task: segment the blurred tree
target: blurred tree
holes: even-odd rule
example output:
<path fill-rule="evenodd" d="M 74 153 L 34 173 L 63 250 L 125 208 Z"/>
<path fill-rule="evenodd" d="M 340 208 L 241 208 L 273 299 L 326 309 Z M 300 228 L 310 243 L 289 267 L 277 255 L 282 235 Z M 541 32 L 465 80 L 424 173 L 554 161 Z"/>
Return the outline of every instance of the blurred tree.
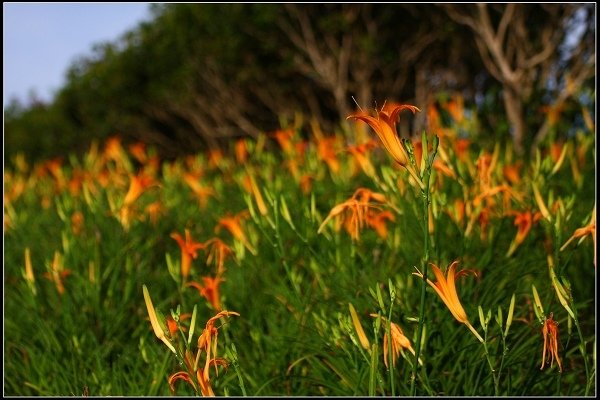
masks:
<path fill-rule="evenodd" d="M 570 104 L 581 88 L 590 86 L 594 71 L 593 7 L 588 4 L 492 4 L 488 5 L 380 4 L 285 4 L 153 3 L 151 21 L 146 21 L 114 42 L 95 45 L 91 54 L 74 62 L 67 74 L 67 82 L 51 104 L 15 105 L 5 109 L 5 141 L 7 153 L 22 150 L 32 157 L 52 156 L 69 150 L 85 149 L 91 140 L 119 134 L 126 140 L 140 140 L 157 147 L 162 156 L 171 157 L 218 145 L 232 137 L 276 130 L 300 113 L 317 118 L 325 132 L 335 131 L 355 107 L 353 97 L 362 108 L 381 107 L 384 100 L 416 104 L 423 109 L 435 101 L 439 92 L 459 92 L 468 108 L 475 109 L 494 139 L 508 133 L 508 119 L 516 146 L 535 145 L 549 132 L 556 130 L 556 120 L 538 110 L 547 109 L 574 114 L 578 108 Z M 426 113 L 419 113 L 413 118 L 403 118 L 400 128 L 401 134 L 419 133 L 426 125 Z M 567 31 L 580 30 L 575 44 L 566 43 Z M 506 118 L 499 111 L 506 108 Z M 535 128 L 536 134 L 525 134 Z"/>
<path fill-rule="evenodd" d="M 447 4 L 443 5 L 452 19 L 472 29 L 477 49 L 488 72 L 502 84 L 504 107 L 511 126 L 515 149 L 519 152 L 523 152 L 524 142 L 528 139 L 537 144 L 547 133 L 551 122 L 547 119 L 537 127 L 527 124 L 527 111 L 531 102 L 544 93 L 551 92 L 552 102 L 551 107 L 559 107 L 570 97 L 577 93 L 578 89 L 591 77 L 595 75 L 595 13 L 593 4 L 491 4 L 479 3 L 475 6 Z M 564 47 L 569 38 L 569 34 L 573 35 L 573 21 L 584 30 L 579 33 L 581 37 L 576 45 Z M 527 133 L 537 128 L 537 132 L 526 139 Z"/>

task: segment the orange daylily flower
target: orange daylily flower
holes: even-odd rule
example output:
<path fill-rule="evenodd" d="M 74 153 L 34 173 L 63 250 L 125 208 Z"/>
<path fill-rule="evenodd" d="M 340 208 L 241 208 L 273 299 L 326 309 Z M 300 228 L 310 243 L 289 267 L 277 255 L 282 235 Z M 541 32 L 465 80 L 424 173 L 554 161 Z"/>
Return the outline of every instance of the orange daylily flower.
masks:
<path fill-rule="evenodd" d="M 511 256 L 519 245 L 524 241 L 534 223 L 538 221 L 543 217 L 541 212 L 537 212 L 533 213 L 530 211 L 518 212 L 515 211 L 507 213 L 515 216 L 514 225 L 517 226 L 517 233 L 510 246 L 507 256 Z"/>
<path fill-rule="evenodd" d="M 180 234 L 175 232 L 170 235 L 170 237 L 176 240 L 179 245 L 181 249 L 181 272 L 183 280 L 185 281 L 189 275 L 190 272 L 192 259 L 197 258 L 197 249 L 204 249 L 205 245 L 201 243 L 194 242 L 188 229 L 185 229 L 185 241 Z"/>
<path fill-rule="evenodd" d="M 220 283 L 226 281 L 219 276 L 214 278 L 206 276 L 202 278 L 204 285 L 201 284 L 195 281 L 192 281 L 185 284 L 188 286 L 196 288 L 202 297 L 203 297 L 210 303 L 214 310 L 221 311 L 220 293 L 219 289 Z"/>
<path fill-rule="evenodd" d="M 387 228 L 386 221 L 395 221 L 395 216 L 388 210 L 382 211 L 377 213 L 372 210 L 368 210 L 366 216 L 366 222 L 369 226 L 373 228 L 382 239 L 386 239 L 388 232 Z"/>
<path fill-rule="evenodd" d="M 191 189 L 198 199 L 201 208 L 205 209 L 207 204 L 209 196 L 215 196 L 216 192 L 212 188 L 203 186 L 200 184 L 198 174 L 186 173 L 183 176 L 183 178 L 186 183 Z"/>
<path fill-rule="evenodd" d="M 210 381 L 209 372 L 211 364 L 215 365 L 220 364 L 215 360 L 219 360 L 217 357 L 217 347 L 218 329 L 213 326 L 216 320 L 225 316 L 233 316 L 231 315 L 239 316 L 239 313 L 231 311 L 221 311 L 208 320 L 204 329 L 198 340 L 198 345 L 199 351 L 204 351 L 206 354 L 206 358 L 205 365 L 202 371 L 202 375 L 198 370 L 198 379 L 203 387 L 203 381 L 206 385 L 206 386 L 202 393 L 206 395 L 209 393 L 213 396 L 212 389 L 208 384 Z M 203 392 L 206 390 L 207 394 Z M 211 351 L 212 353 L 212 359 L 211 356 Z"/>
<path fill-rule="evenodd" d="M 455 261 L 449 266 L 446 278 L 440 268 L 431 262 L 430 264 L 437 279 L 435 283 L 428 279 L 427 282 L 436 292 L 448 308 L 456 320 L 466 325 L 482 343 L 483 339 L 470 323 L 467 315 L 458 297 L 455 284 L 455 278 L 461 274 L 461 272 L 457 273 L 454 271 L 459 261 Z M 412 274 L 423 278 L 423 274 L 417 269 L 417 272 Z"/>
<path fill-rule="evenodd" d="M 208 264 L 214 263 L 216 267 L 216 271 L 219 276 L 225 271 L 224 263 L 227 257 L 235 257 L 233 252 L 231 248 L 226 244 L 218 238 L 212 238 L 204 243 L 205 250 L 207 249 L 208 256 L 206 262 Z"/>
<path fill-rule="evenodd" d="M 248 155 L 247 140 L 244 138 L 243 138 L 236 140 L 234 150 L 235 148 L 235 155 L 236 159 L 239 164 L 244 164 L 248 157 Z"/>
<path fill-rule="evenodd" d="M 149 204 L 145 207 L 145 212 L 149 217 L 150 220 L 153 225 L 156 225 L 158 221 L 158 218 L 163 214 L 165 210 L 161 202 L 157 200 L 157 201 L 153 202 Z"/>
<path fill-rule="evenodd" d="M 139 162 L 143 164 L 146 162 L 147 158 L 146 147 L 145 143 L 141 142 L 135 142 L 137 143 L 130 144 L 128 147 L 129 153 Z"/>
<path fill-rule="evenodd" d="M 594 266 L 596 266 L 596 207 L 594 206 L 590 220 L 590 222 L 585 226 L 581 228 L 576 229 L 570 238 L 563 245 L 560 249 L 562 252 L 571 242 L 577 238 L 583 238 L 590 234 L 592 237 L 594 248 Z"/>
<path fill-rule="evenodd" d="M 404 335 L 402 330 L 399 325 L 392 322 L 390 322 L 390 330 L 392 349 L 392 365 L 395 367 L 397 359 L 401 352 L 402 348 L 406 348 L 415 356 L 415 350 L 413 349 L 409 339 Z M 389 368 L 388 359 L 389 339 L 386 332 L 383 339 L 383 347 L 384 363 L 387 369 Z M 379 317 L 385 322 L 387 321 L 386 318 L 377 314 L 369 314 L 373 317 Z"/>
<path fill-rule="evenodd" d="M 544 343 L 542 359 L 541 369 L 543 369 L 546 363 L 546 354 L 549 353 L 549 359 L 552 368 L 554 359 L 556 359 L 560 372 L 562 372 L 562 363 L 559 355 L 558 344 L 558 334 L 559 336 L 558 323 L 552 319 L 554 315 L 550 314 L 550 317 L 545 320 L 542 330 L 542 332 Z"/>
<path fill-rule="evenodd" d="M 347 119 L 357 119 L 369 124 L 378 136 L 388 152 L 396 162 L 407 170 L 413 178 L 423 190 L 424 186 L 414 167 L 410 163 L 408 154 L 405 148 L 397 134 L 396 125 L 400 112 L 407 109 L 415 113 L 420 110 L 416 107 L 411 105 L 395 105 L 386 107 L 377 112 L 377 118 L 374 117 L 362 111 L 348 116 Z"/>
<path fill-rule="evenodd" d="M 376 142 L 372 140 L 369 142 L 357 145 L 351 145 L 347 146 L 346 150 L 353 156 L 354 161 L 354 165 L 358 165 L 363 171 L 367 176 L 375 176 L 375 169 L 370 160 L 368 156 L 368 151 L 373 148 Z M 357 172 L 354 171 L 352 175 L 353 175 Z M 357 169 L 355 166 L 355 170 Z"/>
<path fill-rule="evenodd" d="M 312 182 L 314 178 L 310 175 L 309 174 L 305 174 L 300 177 L 299 184 L 301 191 L 306 195 L 310 194 L 312 185 Z"/>
<path fill-rule="evenodd" d="M 522 161 L 520 160 L 512 164 L 503 166 L 503 173 L 506 179 L 512 184 L 518 184 L 521 180 L 521 175 Z"/>
<path fill-rule="evenodd" d="M 292 143 L 292 139 L 295 133 L 292 129 L 288 129 L 284 130 L 277 130 L 270 136 L 274 137 L 282 149 L 286 154 L 292 154 L 294 151 L 294 147 Z"/>
<path fill-rule="evenodd" d="M 130 176 L 130 184 L 129 189 L 123 201 L 123 207 L 126 207 L 134 203 L 148 187 L 156 184 L 156 182 L 152 176 L 146 175 L 145 173 L 141 173 L 134 176 Z"/>
<path fill-rule="evenodd" d="M 246 235 L 242 229 L 240 222 L 242 218 L 246 218 L 248 213 L 246 212 L 241 212 L 234 216 L 228 215 L 220 219 L 217 226 L 214 231 L 218 232 L 221 226 L 225 228 L 233 235 L 235 239 L 239 240 L 252 254 L 256 254 L 256 250 L 252 246 L 249 241 Z"/>
<path fill-rule="evenodd" d="M 318 138 L 316 139 L 317 149 L 317 153 L 320 159 L 325 162 L 328 166 L 332 173 L 337 174 L 340 169 L 340 165 L 336 152 L 335 147 L 337 143 L 337 139 L 336 135 L 331 137 Z"/>
<path fill-rule="evenodd" d="M 224 157 L 222 152 L 221 149 L 216 148 L 212 148 L 208 150 L 208 162 L 210 167 L 214 169 L 215 168 L 219 167 Z"/>
<path fill-rule="evenodd" d="M 335 229 L 339 230 L 340 226 L 343 224 L 348 232 L 354 240 L 359 240 L 360 236 L 359 232 L 368 221 L 370 208 L 376 208 L 379 206 L 369 201 L 372 199 L 380 203 L 387 203 L 385 196 L 379 193 L 376 193 L 364 188 L 358 188 L 351 198 L 335 206 L 330 212 L 320 226 L 317 233 L 320 233 L 328 222 L 335 217 L 336 221 Z M 370 221 L 381 229 L 381 221 L 377 221 L 377 218 L 372 217 Z M 383 216 L 383 218 L 390 218 Z"/>

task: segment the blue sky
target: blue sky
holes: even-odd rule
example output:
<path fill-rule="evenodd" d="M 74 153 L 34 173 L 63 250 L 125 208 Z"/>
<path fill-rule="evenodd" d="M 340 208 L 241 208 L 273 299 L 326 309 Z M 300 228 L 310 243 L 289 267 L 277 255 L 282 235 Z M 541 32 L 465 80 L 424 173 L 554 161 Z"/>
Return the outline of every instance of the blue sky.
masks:
<path fill-rule="evenodd" d="M 34 91 L 38 98 L 49 102 L 53 95 L 64 83 L 64 77 L 69 66 L 80 56 L 90 55 L 93 44 L 108 41 L 115 41 L 125 32 L 135 28 L 141 21 L 150 19 L 150 3 L 3 3 L 4 50 L 3 77 L 3 105 L 7 104 L 11 97 L 16 97 L 24 102 L 28 100 L 30 91 Z"/>

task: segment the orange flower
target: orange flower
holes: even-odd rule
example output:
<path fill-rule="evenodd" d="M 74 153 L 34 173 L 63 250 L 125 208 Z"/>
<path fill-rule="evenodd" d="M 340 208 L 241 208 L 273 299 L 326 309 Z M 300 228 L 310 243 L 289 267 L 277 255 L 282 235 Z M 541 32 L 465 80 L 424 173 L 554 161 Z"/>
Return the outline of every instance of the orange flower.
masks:
<path fill-rule="evenodd" d="M 244 164 L 246 161 L 248 157 L 247 140 L 244 138 L 240 138 L 242 139 L 238 139 L 235 143 L 235 153 L 236 159 L 239 164 Z"/>
<path fill-rule="evenodd" d="M 375 230 L 379 236 L 383 239 L 387 238 L 388 231 L 387 228 L 386 221 L 395 221 L 394 215 L 388 210 L 382 211 L 377 213 L 372 210 L 368 210 L 366 216 L 366 220 L 367 224 Z"/>
<path fill-rule="evenodd" d="M 225 280 L 218 276 L 214 278 L 210 277 L 202 277 L 204 285 L 194 281 L 189 282 L 185 285 L 196 288 L 202 297 L 203 297 L 210 303 L 214 310 L 221 311 L 220 294 L 219 289 L 220 283 Z"/>
<path fill-rule="evenodd" d="M 279 130 L 275 131 L 272 135 L 286 154 L 292 154 L 294 151 L 294 147 L 292 144 L 292 138 L 294 135 L 294 131 L 291 129 L 287 129 L 285 130 Z"/>
<path fill-rule="evenodd" d="M 414 113 L 420 111 L 417 107 L 410 105 L 396 105 L 385 108 L 377 112 L 377 118 L 369 115 L 361 111 L 361 112 L 349 115 L 346 119 L 357 119 L 369 124 L 378 136 L 388 152 L 397 163 L 406 169 L 423 190 L 424 185 L 414 168 L 409 161 L 409 156 L 405 148 L 397 134 L 396 125 L 400 112 L 407 108 Z"/>
<path fill-rule="evenodd" d="M 149 204 L 145 207 L 145 211 L 153 225 L 156 225 L 160 216 L 164 213 L 164 208 L 161 203 L 160 201 L 156 201 Z"/>
<path fill-rule="evenodd" d="M 375 141 L 369 141 L 369 142 L 357 145 L 349 145 L 346 149 L 353 157 L 355 164 L 359 166 L 367 176 L 371 176 L 375 175 L 375 169 L 370 160 L 368 156 L 368 152 L 374 145 Z"/>
<path fill-rule="evenodd" d="M 503 173 L 505 177 L 511 184 L 515 184 L 520 182 L 521 180 L 521 173 L 520 171 L 522 167 L 522 161 L 520 160 L 510 165 L 505 165 L 503 168 Z"/>
<path fill-rule="evenodd" d="M 232 252 L 231 248 L 218 238 L 212 238 L 204 243 L 204 248 L 208 250 L 208 256 L 206 262 L 207 264 L 211 264 L 213 262 L 216 267 L 217 275 L 221 275 L 225 271 L 224 262 L 228 256 L 234 257 L 233 250 Z"/>
<path fill-rule="evenodd" d="M 462 271 L 457 274 L 455 271 L 458 261 L 454 261 L 449 267 L 447 273 L 447 277 L 444 276 L 440 268 L 431 262 L 430 264 L 437 279 L 435 283 L 428 279 L 427 282 L 436 292 L 448 308 L 456 320 L 466 325 L 481 342 L 485 341 L 472 326 L 469 321 L 466 313 L 458 297 L 455 284 L 455 279 Z M 423 278 L 423 274 L 417 270 L 417 273 L 412 273 L 422 278 Z"/>
<path fill-rule="evenodd" d="M 246 236 L 246 235 L 242 229 L 240 221 L 243 218 L 247 217 L 247 212 L 241 212 L 234 216 L 227 216 L 220 219 L 216 228 L 215 227 L 215 231 L 219 231 L 221 226 L 225 228 L 238 240 L 253 254 L 256 254 L 256 250 L 252 246 Z"/>
<path fill-rule="evenodd" d="M 181 249 L 181 272 L 183 280 L 186 280 L 190 272 L 192 259 L 197 258 L 197 249 L 204 249 L 205 245 L 202 243 L 197 243 L 192 240 L 191 235 L 188 229 L 185 229 L 185 241 L 180 234 L 175 232 L 170 235 L 170 237 L 176 240 L 179 245 Z"/>
<path fill-rule="evenodd" d="M 223 317 L 232 315 L 239 316 L 239 313 L 230 311 L 221 311 L 217 314 L 208 320 L 204 329 L 198 340 L 198 345 L 199 351 L 204 351 L 206 355 L 205 365 L 202 371 L 202 375 L 198 370 L 198 379 L 203 389 L 203 395 L 214 395 L 212 389 L 208 383 L 210 382 L 209 371 L 211 364 L 216 366 L 218 363 L 216 362 L 217 358 L 217 345 L 218 329 L 214 327 L 214 322 L 218 319 Z M 212 359 L 211 356 L 211 351 L 212 353 Z"/>
<path fill-rule="evenodd" d="M 413 349 L 409 339 L 404 335 L 402 330 L 399 325 L 398 325 L 390 321 L 390 330 L 392 350 L 392 364 L 395 368 L 397 358 L 399 355 L 402 348 L 406 348 L 415 356 L 415 350 Z M 386 332 L 383 339 L 383 347 L 384 363 L 387 368 L 389 368 L 388 359 L 389 339 Z M 385 323 L 386 318 L 377 314 L 369 314 L 373 317 L 380 317 Z"/>
<path fill-rule="evenodd" d="M 548 317 L 545 321 L 542 330 L 542 332 L 544 343 L 541 369 L 543 369 L 546 363 L 546 357 L 547 351 L 549 354 L 549 359 L 552 368 L 555 357 L 557 362 L 560 372 L 562 372 L 562 365 L 561 360 L 558 353 L 558 334 L 559 336 L 558 323 L 553 320 L 553 316 L 551 312 L 549 319 Z"/>
<path fill-rule="evenodd" d="M 578 238 L 582 238 L 581 240 L 588 235 L 592 236 L 594 247 L 594 266 L 596 266 L 596 217 L 595 204 L 594 206 L 590 220 L 590 221 L 587 225 L 581 228 L 576 229 L 571 237 L 565 243 L 560 249 L 562 252 L 574 239 Z"/>
<path fill-rule="evenodd" d="M 209 196 L 215 196 L 215 191 L 211 188 L 202 186 L 199 181 L 199 177 L 195 174 L 190 173 L 186 173 L 182 176 L 184 180 L 191 189 L 198 199 L 200 207 L 204 209 L 206 207 Z"/>
<path fill-rule="evenodd" d="M 532 213 L 531 211 L 526 211 L 524 212 L 510 212 L 509 214 L 515 215 L 514 225 L 517 226 L 517 233 L 511 244 L 506 256 L 511 256 L 519 245 L 524 241 L 534 223 L 538 221 L 542 218 L 542 214 L 539 212 Z"/>
<path fill-rule="evenodd" d="M 343 224 L 348 232 L 354 240 L 359 240 L 360 236 L 359 232 L 368 221 L 370 208 L 378 207 L 374 203 L 370 203 L 371 198 L 381 203 L 387 203 L 385 196 L 379 193 L 375 193 L 365 188 L 358 188 L 351 198 L 335 206 L 330 212 L 318 229 L 319 234 L 328 222 L 335 217 L 336 221 L 336 231 Z M 381 225 L 382 221 L 377 221 L 376 217 L 370 221 L 381 229 Z M 391 218 L 383 216 L 382 218 Z"/>
<path fill-rule="evenodd" d="M 317 151 L 319 158 L 327 164 L 332 173 L 337 174 L 340 169 L 340 164 L 336 154 L 335 146 L 337 142 L 337 137 L 333 136 L 332 137 L 318 138 L 316 140 L 317 147 Z"/>
<path fill-rule="evenodd" d="M 155 183 L 154 178 L 151 176 L 141 173 L 135 176 L 130 176 L 130 186 L 128 191 L 123 201 L 123 207 L 127 207 L 136 201 L 147 188 Z"/>
<path fill-rule="evenodd" d="M 133 156 L 136 160 L 143 164 L 146 162 L 147 158 L 146 147 L 145 143 L 141 142 L 137 142 L 128 146 L 129 153 L 130 152 Z"/>

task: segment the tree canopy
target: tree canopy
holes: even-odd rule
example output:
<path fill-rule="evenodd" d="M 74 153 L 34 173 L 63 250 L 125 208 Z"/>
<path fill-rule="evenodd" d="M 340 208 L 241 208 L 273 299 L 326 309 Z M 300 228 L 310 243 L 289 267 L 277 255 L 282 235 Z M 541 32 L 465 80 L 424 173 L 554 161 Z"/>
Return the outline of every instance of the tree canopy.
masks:
<path fill-rule="evenodd" d="M 573 124 L 582 122 L 582 108 L 595 109 L 595 8 L 593 4 L 470 4 L 448 5 L 331 3 L 327 4 L 152 4 L 152 19 L 142 23 L 116 41 L 96 44 L 89 55 L 74 62 L 67 73 L 67 82 L 49 105 L 37 102 L 25 105 L 15 101 L 5 109 L 5 155 L 21 152 L 31 158 L 49 157 L 87 148 L 90 142 L 118 134 L 127 140 L 143 141 L 156 147 L 166 158 L 222 144 L 232 137 L 253 136 L 280 128 L 299 113 L 317 118 L 327 132 L 343 127 L 345 117 L 357 107 L 372 108 L 386 101 L 399 101 L 425 108 L 447 94 L 458 93 L 481 121 L 482 129 L 491 140 L 512 139 L 518 151 L 534 146 L 548 134 L 566 134 Z M 426 126 L 426 113 L 419 114 L 410 132 L 418 132 Z"/>

